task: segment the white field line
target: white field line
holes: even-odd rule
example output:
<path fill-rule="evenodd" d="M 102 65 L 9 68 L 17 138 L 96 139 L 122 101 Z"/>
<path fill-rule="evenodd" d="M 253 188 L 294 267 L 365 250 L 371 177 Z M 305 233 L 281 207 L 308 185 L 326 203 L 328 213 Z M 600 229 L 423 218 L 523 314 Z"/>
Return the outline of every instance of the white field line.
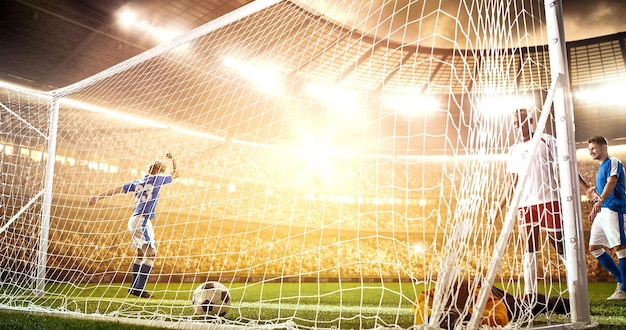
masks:
<path fill-rule="evenodd" d="M 307 310 L 325 312 L 336 312 L 338 311 L 371 315 L 374 314 L 401 315 L 411 315 L 413 313 L 411 308 L 401 308 L 385 306 L 357 306 L 349 305 L 351 306 L 323 305 L 302 304 L 282 303 L 247 302 L 234 305 L 243 308 L 257 308 L 261 307 L 266 308 L 286 310 Z"/>
<path fill-rule="evenodd" d="M 233 303 L 231 308 L 246 308 L 282 310 L 303 310 L 323 312 L 346 312 L 358 314 L 375 315 L 383 314 L 386 315 L 413 315 L 412 308 L 403 308 L 384 306 L 362 306 L 346 305 L 342 306 L 325 304 L 324 305 L 284 303 L 266 302 L 243 302 L 241 303 Z M 150 306 L 187 306 L 191 307 L 190 301 L 175 299 L 151 299 L 147 300 L 140 298 L 134 298 L 130 297 L 126 298 L 94 298 L 79 298 L 52 296 L 45 296 L 39 299 L 62 299 L 70 302 L 78 302 L 82 301 L 86 302 L 93 301 L 106 302 L 127 303 L 132 304 L 137 301 Z M 32 300 L 33 296 L 12 296 L 13 302 L 22 298 L 26 300 Z"/>

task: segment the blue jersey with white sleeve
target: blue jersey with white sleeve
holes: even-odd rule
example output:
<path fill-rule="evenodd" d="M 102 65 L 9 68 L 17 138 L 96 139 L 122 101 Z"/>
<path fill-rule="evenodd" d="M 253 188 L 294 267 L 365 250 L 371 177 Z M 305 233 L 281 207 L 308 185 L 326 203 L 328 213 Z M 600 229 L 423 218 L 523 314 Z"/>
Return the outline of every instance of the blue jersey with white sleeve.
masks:
<path fill-rule="evenodd" d="M 173 179 L 170 174 L 158 174 L 156 175 L 145 175 L 142 179 L 133 181 L 127 184 L 123 185 L 123 190 L 125 193 L 134 192 L 135 198 L 135 206 L 133 211 L 133 215 L 144 215 L 151 219 L 155 217 L 154 213 L 157 203 L 160 189 L 163 185 L 171 183 Z"/>
<path fill-rule="evenodd" d="M 625 176 L 623 164 L 619 159 L 610 156 L 600 164 L 596 178 L 597 193 L 601 195 L 609 177 L 613 176 L 617 176 L 617 183 L 611 195 L 604 199 L 602 206 L 610 209 L 616 212 L 620 212 L 624 213 L 626 211 Z"/>

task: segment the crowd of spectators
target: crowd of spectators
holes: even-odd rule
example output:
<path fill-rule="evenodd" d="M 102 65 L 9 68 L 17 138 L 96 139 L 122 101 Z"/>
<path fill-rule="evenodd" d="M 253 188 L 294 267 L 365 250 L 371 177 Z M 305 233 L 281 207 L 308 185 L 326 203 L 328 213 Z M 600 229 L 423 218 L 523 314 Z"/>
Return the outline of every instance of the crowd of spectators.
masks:
<path fill-rule="evenodd" d="M 54 198 L 48 263 L 60 279 L 69 274 L 79 280 L 123 272 L 132 253 L 126 244 L 126 224 L 129 199 L 123 196 L 112 198 L 95 210 L 87 208 L 85 201 L 88 196 L 113 185 L 123 183 L 145 170 L 145 165 L 167 151 L 174 152 L 179 160 L 183 178 L 163 192 L 155 225 L 161 239 L 155 273 L 180 275 L 201 273 L 264 278 L 303 276 L 342 278 L 380 277 L 422 279 L 436 275 L 449 253 L 441 250 L 459 209 L 473 206 L 472 194 L 486 194 L 474 200 L 484 200 L 473 215 L 474 225 L 482 225 L 488 197 L 503 175 L 504 166 L 501 160 L 441 159 L 317 155 L 314 159 L 306 151 L 187 137 L 175 139 L 156 128 L 121 129 L 118 135 L 103 131 L 90 132 L 80 139 L 60 134 L 58 154 L 63 156 L 55 165 L 53 194 Z M 3 204 L 18 205 L 43 187 L 44 165 L 28 156 L 2 154 L 2 186 L 11 190 L 3 194 Z M 22 233 L 19 226 L 10 238 L 8 232 L 0 233 L 4 269 L 17 269 L 6 264 L 18 263 L 22 269 L 26 251 L 37 246 L 31 238 L 26 244 L 16 243 L 28 235 L 35 236 L 31 228 Z M 513 243 L 503 260 L 502 276 L 511 277 L 520 273 L 518 251 Z M 578 169 L 589 182 L 595 175 L 595 162 L 581 162 Z M 480 271 L 481 263 L 472 257 L 463 261 L 459 266 L 469 273 Z M 588 264 L 590 279 L 602 279 L 607 277 L 589 257 Z M 562 277 L 564 269 L 545 261 L 551 277 Z M 472 186 L 466 182 L 482 175 L 485 170 L 491 176 Z M 5 224 L 12 214 L 4 210 L 0 224 Z M 493 249 L 490 244 L 476 249 Z M 122 153 L 117 145 L 126 145 Z"/>
<path fill-rule="evenodd" d="M 295 276 L 424 278 L 437 272 L 445 251 L 441 251 L 452 224 L 459 220 L 457 213 L 472 216 L 474 224 L 482 226 L 484 214 L 504 173 L 502 160 L 455 158 L 372 156 L 375 152 L 347 155 L 310 149 L 305 145 L 267 145 L 173 133 L 161 127 L 115 120 L 103 115 L 85 116 L 84 112 L 63 111 L 57 138 L 57 161 L 54 167 L 52 212 L 49 254 L 51 268 L 77 269 L 77 274 L 101 274 L 123 271 L 132 250 L 126 246 L 125 222 L 130 203 L 127 196 L 114 197 L 95 210 L 86 207 L 86 198 L 113 185 L 124 183 L 145 171 L 147 164 L 170 151 L 178 157 L 182 178 L 163 191 L 155 224 L 160 238 L 158 272 L 166 274 L 225 273 L 241 276 Z M 23 205 L 44 188 L 45 164 L 42 160 L 47 141 L 41 137 L 49 124 L 46 115 L 17 106 L 20 114 L 31 126 L 26 126 L 14 116 L 3 117 L 2 144 L 16 146 L 9 152 L 1 151 L 2 210 L 0 225 L 6 224 Z M 39 207 L 34 207 L 0 234 L 3 269 L 30 269 L 23 263 L 37 246 Z M 517 273 L 517 251 L 514 244 L 505 259 L 504 277 Z M 581 162 L 578 169 L 589 182 L 595 175 L 596 163 Z M 606 277 L 589 259 L 590 278 Z M 462 266 L 470 272 L 479 270 L 478 262 L 470 258 Z M 556 267 L 554 276 L 558 276 L 563 270 Z M 473 208 L 475 213 L 466 213 L 465 208 Z M 583 203 L 583 214 L 588 211 Z"/>

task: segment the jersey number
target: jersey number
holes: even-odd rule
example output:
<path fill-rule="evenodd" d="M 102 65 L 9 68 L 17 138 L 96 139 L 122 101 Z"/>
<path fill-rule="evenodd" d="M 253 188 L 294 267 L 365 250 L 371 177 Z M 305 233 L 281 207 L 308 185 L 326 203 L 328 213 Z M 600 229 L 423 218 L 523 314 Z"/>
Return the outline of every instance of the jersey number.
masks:
<path fill-rule="evenodd" d="M 144 186 L 140 185 L 137 185 L 135 189 L 137 202 L 145 202 L 152 199 L 153 197 L 153 193 L 154 187 L 153 185 L 148 183 Z"/>

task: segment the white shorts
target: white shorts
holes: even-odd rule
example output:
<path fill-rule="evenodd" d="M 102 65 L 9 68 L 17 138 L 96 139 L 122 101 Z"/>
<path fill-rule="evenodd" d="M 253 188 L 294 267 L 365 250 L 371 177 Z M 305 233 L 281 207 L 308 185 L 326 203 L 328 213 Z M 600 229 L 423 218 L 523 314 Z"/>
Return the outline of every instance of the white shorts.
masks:
<path fill-rule="evenodd" d="M 591 227 L 590 234 L 589 245 L 598 245 L 610 248 L 623 244 L 625 235 L 623 229 L 623 216 L 620 216 L 618 213 L 607 208 L 601 208 L 601 210 L 597 215 L 594 220 Z"/>
<path fill-rule="evenodd" d="M 128 229 L 131 235 L 131 247 L 135 249 L 140 249 L 143 245 L 147 245 L 153 248 L 156 248 L 155 243 L 155 237 L 153 228 L 152 224 L 150 220 L 147 216 L 143 215 L 134 215 L 129 219 L 128 224 Z"/>

